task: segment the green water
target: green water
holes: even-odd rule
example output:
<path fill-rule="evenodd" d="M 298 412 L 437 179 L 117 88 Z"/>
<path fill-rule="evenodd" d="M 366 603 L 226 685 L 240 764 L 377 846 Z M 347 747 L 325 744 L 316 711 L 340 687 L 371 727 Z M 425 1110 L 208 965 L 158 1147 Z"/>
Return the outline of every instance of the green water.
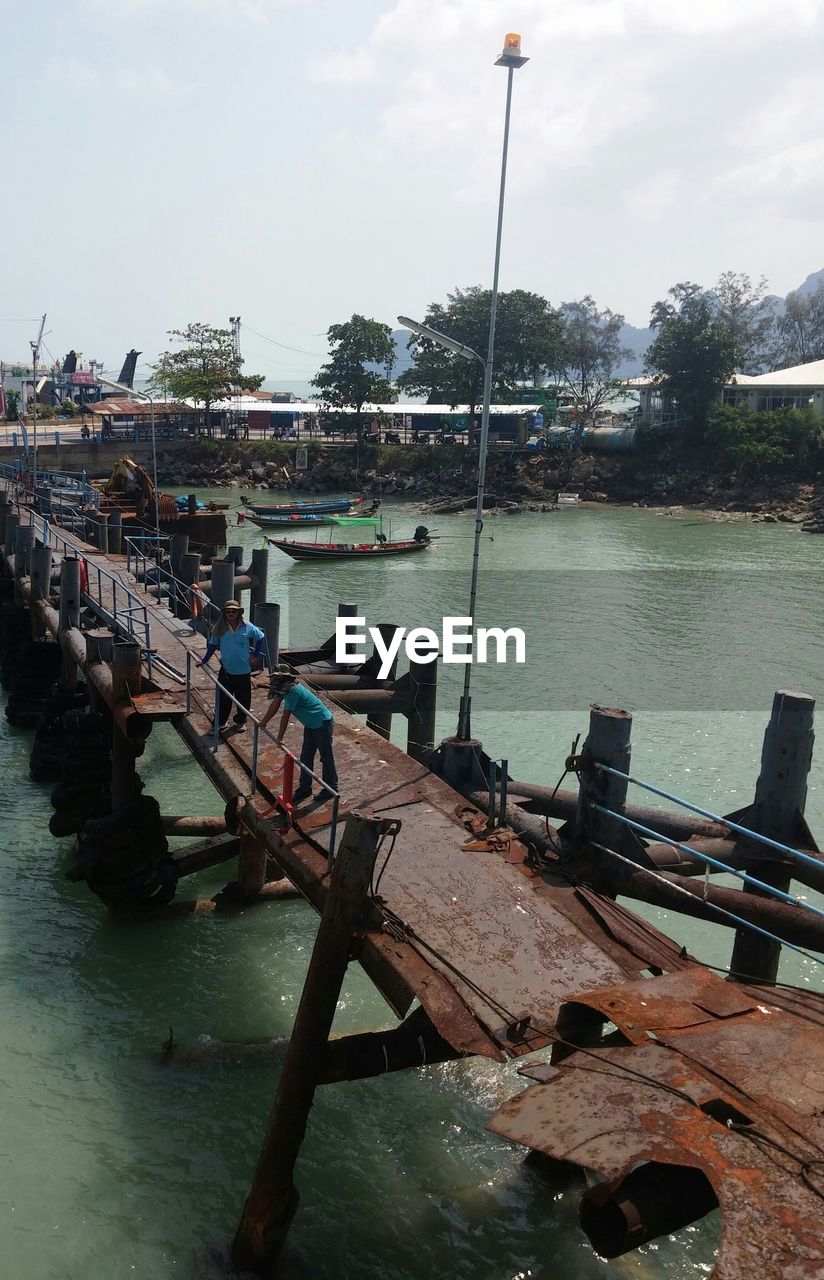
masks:
<path fill-rule="evenodd" d="M 300 902 L 260 907 L 237 917 L 202 917 L 131 928 L 114 927 L 88 891 L 63 879 L 73 844 L 48 835 L 48 788 L 28 780 L 29 735 L 0 720 L 0 787 L 5 855 L 0 916 L 0 1003 L 5 1021 L 0 1053 L 0 1276 L 23 1280 L 190 1276 L 194 1249 L 233 1232 L 248 1187 L 316 929 L 316 916 Z M 750 799 L 773 689 L 794 687 L 818 695 L 824 666 L 820 565 L 824 541 L 777 526 L 726 525 L 635 510 L 578 510 L 488 521 L 481 600 L 483 619 L 527 630 L 527 666 L 474 668 L 473 730 L 516 776 L 555 784 L 573 736 L 586 727 L 589 702 L 599 699 L 634 709 L 634 771 L 713 808 L 728 812 Z M 303 1200 L 290 1240 L 287 1275 L 381 1280 L 648 1277 L 691 1280 L 710 1271 L 718 1223 L 712 1219 L 612 1265 L 595 1258 L 578 1229 L 574 1194 L 554 1196 L 523 1167 L 523 1152 L 484 1131 L 491 1110 L 522 1086 L 514 1068 L 470 1061 L 320 1090 L 296 1174 Z M 338 600 L 357 600 L 371 622 L 427 623 L 465 610 L 473 519 L 463 516 L 427 521 L 443 536 L 431 554 L 369 568 L 360 564 L 299 565 L 272 551 L 269 597 L 283 602 L 285 639 L 329 634 Z M 155 730 L 139 769 L 166 812 L 218 813 L 221 804 L 168 727 Z M 180 1042 L 272 1037 L 272 1061 L 163 1067 L 158 1054 L 171 1026 Z M 373 1029 L 393 1022 L 380 998 L 355 966 L 345 986 L 335 1030 Z M 722 965 L 729 960 L 730 936 L 703 924 L 675 919 L 670 930 L 704 959 Z M 438 731 L 453 732 L 462 670 L 453 667 L 441 679 Z M 824 831 L 820 749 L 814 763 L 807 813 L 814 830 Z M 821 968 L 787 953 L 781 976 L 821 987 Z M 221 868 L 186 883 L 186 896 L 208 896 L 227 879 Z M 410 533 L 421 517 L 413 507 L 392 508 L 392 536 Z M 252 548 L 261 535 L 247 524 L 229 539 Z"/>

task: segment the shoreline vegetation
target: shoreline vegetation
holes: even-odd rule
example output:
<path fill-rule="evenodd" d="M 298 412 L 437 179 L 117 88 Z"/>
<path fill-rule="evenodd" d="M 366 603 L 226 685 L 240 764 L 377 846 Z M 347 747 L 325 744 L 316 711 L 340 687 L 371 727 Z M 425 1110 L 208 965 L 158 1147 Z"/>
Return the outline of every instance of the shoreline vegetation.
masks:
<path fill-rule="evenodd" d="M 794 524 L 808 532 L 824 532 L 824 471 L 803 476 L 777 475 L 757 479 L 714 463 L 713 457 L 674 441 L 652 453 L 617 454 L 544 451 L 527 453 L 502 447 L 491 450 L 487 467 L 485 511 L 504 514 L 555 510 L 558 492 L 577 491 L 580 501 L 670 510 L 698 510 L 717 520 Z M 465 445 L 361 445 L 359 468 L 354 444 L 329 446 L 317 441 L 308 443 L 308 469 L 295 471 L 295 446 L 275 441 L 240 441 L 201 440 L 182 452 L 158 454 L 158 480 L 164 485 L 224 488 L 239 494 L 284 491 L 367 493 L 371 496 L 397 497 L 421 504 L 434 515 L 474 508 L 477 479 L 477 451 Z"/>

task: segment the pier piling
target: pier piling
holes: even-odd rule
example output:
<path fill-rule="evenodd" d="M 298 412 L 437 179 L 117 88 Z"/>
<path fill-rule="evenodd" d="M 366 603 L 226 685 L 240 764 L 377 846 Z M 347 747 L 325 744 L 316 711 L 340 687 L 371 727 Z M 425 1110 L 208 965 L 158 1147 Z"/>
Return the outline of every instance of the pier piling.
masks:
<path fill-rule="evenodd" d="M 630 746 L 632 715 L 624 710 L 592 706 L 589 729 L 580 758 L 580 785 L 577 811 L 572 825 L 574 840 L 598 844 L 620 850 L 626 845 L 627 830 L 612 818 L 596 812 L 594 806 L 601 805 L 618 813 L 624 813 L 628 785 L 625 779 L 617 778 L 598 769 L 596 764 L 605 764 L 625 773 L 629 772 L 631 751 Z M 614 877 L 614 865 L 603 867 L 608 879 Z"/>
<path fill-rule="evenodd" d="M 265 633 L 267 646 L 267 664 L 270 671 L 278 665 L 279 656 L 280 604 L 273 602 L 256 604 L 253 612 L 252 621 Z"/>
<path fill-rule="evenodd" d="M 252 1185 L 232 1247 L 233 1264 L 263 1274 L 273 1274 L 299 1202 L 293 1174 L 316 1088 L 349 958 L 356 918 L 367 896 L 382 833 L 394 825 L 357 812 L 349 814 L 331 880 L 277 1092 Z"/>
<path fill-rule="evenodd" d="M 772 839 L 789 844 L 797 841 L 803 818 L 814 739 L 813 725 L 815 700 L 807 694 L 777 690 L 774 696 L 771 717 L 764 736 L 760 772 L 749 820 L 750 828 Z M 772 984 L 776 982 L 781 949 L 778 943 L 741 928 L 736 933 L 731 969 L 741 980 L 752 979 Z M 786 865 L 770 864 L 766 847 L 764 865 L 757 864 L 757 878 L 786 893 L 789 889 L 793 873 Z M 744 892 L 762 897 L 763 891 L 746 884 Z"/>
<path fill-rule="evenodd" d="M 255 608 L 259 605 L 267 603 L 268 597 L 268 573 L 269 555 L 268 548 L 257 548 L 252 551 L 251 564 L 249 573 L 253 581 L 250 592 L 250 605 L 249 612 L 250 616 L 254 616 Z"/>
<path fill-rule="evenodd" d="M 81 605 L 81 569 L 80 560 L 76 557 L 65 557 L 61 565 L 59 603 L 59 630 L 61 634 L 73 629 L 79 629 Z M 64 644 L 61 679 L 61 686 L 68 692 L 75 692 L 77 685 L 77 664 Z"/>

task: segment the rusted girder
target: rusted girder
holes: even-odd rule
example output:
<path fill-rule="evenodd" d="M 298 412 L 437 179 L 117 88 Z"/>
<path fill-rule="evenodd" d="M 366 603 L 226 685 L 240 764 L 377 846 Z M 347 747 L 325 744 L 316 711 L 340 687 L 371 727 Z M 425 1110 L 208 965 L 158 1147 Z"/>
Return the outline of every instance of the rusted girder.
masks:
<path fill-rule="evenodd" d="M 713 884 L 706 886 L 697 884 L 685 877 L 661 871 L 651 873 L 641 868 L 621 879 L 620 895 L 694 917 L 735 928 L 737 923 L 713 908 L 714 904 L 796 945 L 824 953 L 824 920 L 799 906 L 740 892 Z"/>

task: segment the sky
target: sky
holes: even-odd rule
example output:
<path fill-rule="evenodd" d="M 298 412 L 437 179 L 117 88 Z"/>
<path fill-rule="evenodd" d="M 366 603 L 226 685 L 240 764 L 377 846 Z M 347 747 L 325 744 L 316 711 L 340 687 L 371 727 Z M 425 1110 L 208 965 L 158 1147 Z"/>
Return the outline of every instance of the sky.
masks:
<path fill-rule="evenodd" d="M 167 331 L 197 320 L 222 326 L 239 313 L 247 370 L 285 381 L 308 379 L 325 357 L 327 328 L 357 312 L 396 325 L 397 314 L 420 315 L 455 288 L 491 283 L 507 72 L 493 65 L 508 30 L 521 33 L 528 64 L 515 75 L 500 287 L 533 289 L 557 304 L 589 294 L 640 326 L 673 282 L 690 279 L 709 287 L 725 269 L 767 276 L 771 292 L 783 295 L 824 265 L 824 100 L 820 80 L 824 0 L 36 0 L 0 0 L 4 72 L 0 94 L 3 146 L 0 212 L 0 357 L 9 361 L 26 355 L 38 315 L 47 312 L 47 349 L 58 357 L 71 347 L 117 371 L 131 345 L 150 363 L 168 344 Z"/>

